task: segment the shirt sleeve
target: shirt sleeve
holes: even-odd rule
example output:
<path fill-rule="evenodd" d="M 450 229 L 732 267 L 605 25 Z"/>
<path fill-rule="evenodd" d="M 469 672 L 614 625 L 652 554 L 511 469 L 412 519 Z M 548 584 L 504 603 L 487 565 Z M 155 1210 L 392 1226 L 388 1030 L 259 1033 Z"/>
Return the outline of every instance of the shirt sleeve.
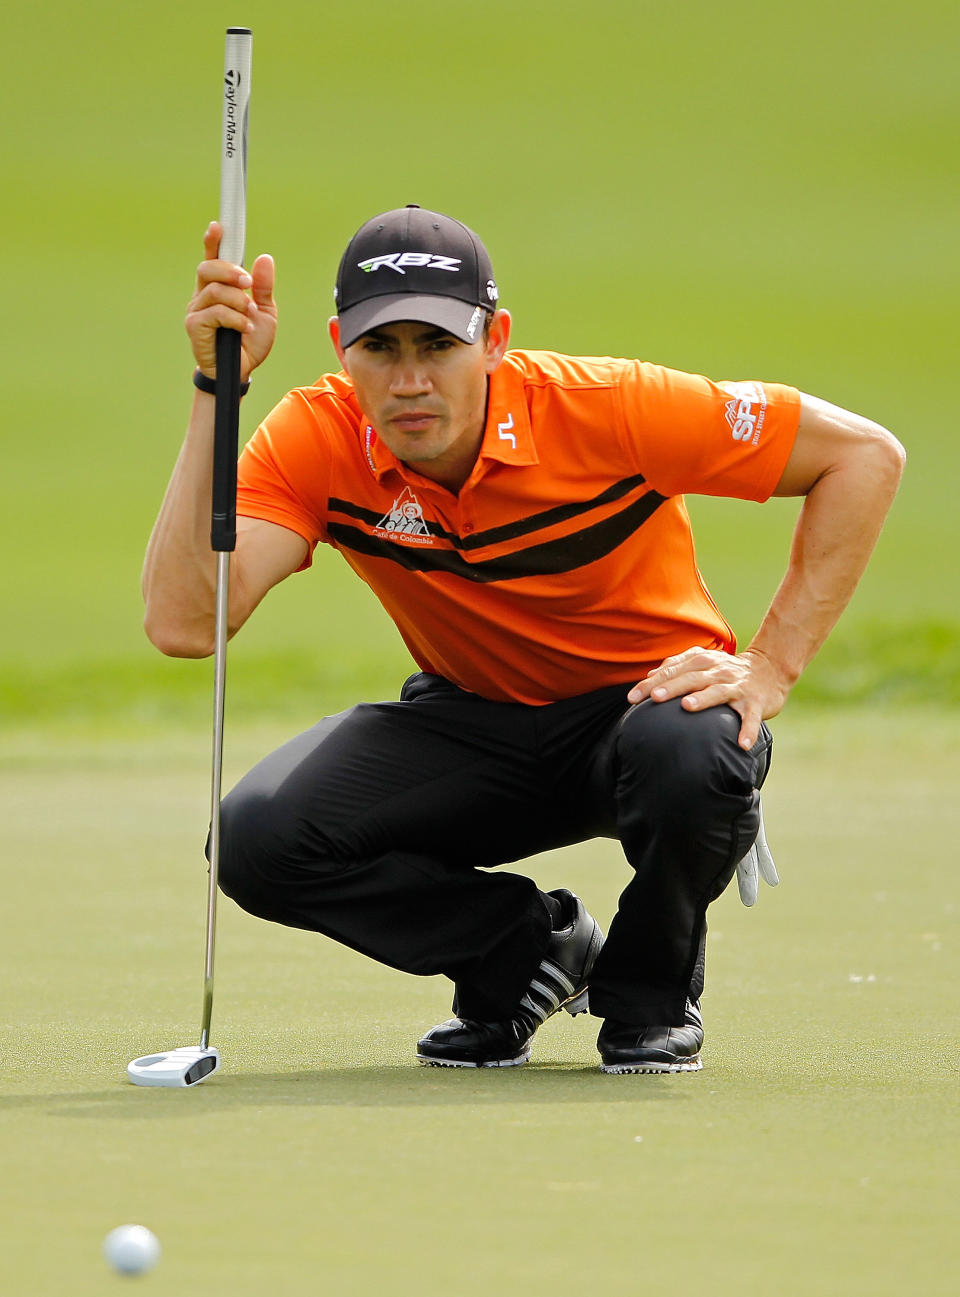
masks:
<path fill-rule="evenodd" d="M 239 515 L 262 519 L 287 528 L 302 536 L 311 549 L 303 567 L 309 567 L 316 544 L 326 541 L 326 522 L 329 490 L 331 450 L 325 427 L 324 410 L 300 388 L 289 393 L 261 423 L 243 450 L 238 463 L 237 511 Z"/>
<path fill-rule="evenodd" d="M 625 440 L 637 466 L 656 491 L 664 495 L 697 494 L 723 496 L 761 502 L 770 497 L 782 475 L 795 441 L 801 406 L 800 393 L 793 387 L 756 381 L 720 382 L 636 360 L 626 367 L 620 385 Z"/>

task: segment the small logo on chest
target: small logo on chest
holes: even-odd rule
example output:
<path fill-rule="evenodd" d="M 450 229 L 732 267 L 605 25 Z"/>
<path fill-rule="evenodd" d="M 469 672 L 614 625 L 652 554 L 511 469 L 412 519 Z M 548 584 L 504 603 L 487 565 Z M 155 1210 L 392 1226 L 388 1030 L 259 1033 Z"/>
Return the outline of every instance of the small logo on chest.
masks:
<path fill-rule="evenodd" d="M 394 500 L 390 509 L 376 525 L 376 532 L 386 532 L 392 535 L 414 538 L 422 538 L 419 543 L 430 543 L 430 533 L 423 516 L 422 506 L 409 486 Z"/>

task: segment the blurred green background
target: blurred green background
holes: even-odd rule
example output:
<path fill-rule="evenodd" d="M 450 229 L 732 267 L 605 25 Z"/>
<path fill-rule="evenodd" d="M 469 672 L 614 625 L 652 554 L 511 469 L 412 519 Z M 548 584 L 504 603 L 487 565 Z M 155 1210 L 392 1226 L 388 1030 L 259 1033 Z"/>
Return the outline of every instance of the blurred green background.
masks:
<path fill-rule="evenodd" d="M 9 925 L 0 944 L 0 1143 L 3 1291 L 83 1297 L 113 1291 L 98 1245 L 111 1226 L 138 1219 L 158 1230 L 166 1256 L 144 1287 L 197 1286 L 215 1295 L 486 1293 L 518 1285 L 534 1297 L 688 1288 L 728 1297 L 895 1297 L 956 1291 L 957 898 L 954 883 L 960 698 L 955 415 L 960 12 L 955 2 L 651 4 L 643 0 L 333 5 L 253 1 L 36 3 L 4 9 L 3 406 L 0 484 L 0 819 Z M 282 330 L 242 409 L 244 438 L 288 387 L 310 381 L 334 362 L 324 330 L 343 242 L 372 212 L 413 201 L 461 216 L 487 241 L 518 345 L 641 357 L 720 378 L 782 380 L 873 417 L 899 435 L 910 456 L 902 490 L 855 601 L 777 722 L 777 759 L 763 799 L 784 886 L 747 912 L 729 892 L 712 918 L 705 1071 L 697 1077 L 602 1078 L 596 1070 L 594 1019 L 549 1023 L 528 1068 L 444 1076 L 414 1067 L 411 1044 L 449 1005 L 443 979 L 403 978 L 347 950 L 221 907 L 215 1033 L 226 1067 L 210 1084 L 187 1094 L 135 1090 L 122 1075 L 130 1056 L 195 1040 L 203 934 L 212 664 L 162 659 L 141 634 L 140 561 L 191 406 L 190 354 L 181 323 L 206 223 L 216 212 L 223 28 L 255 29 L 247 253 L 277 256 Z M 360 697 L 393 696 L 411 664 L 391 624 L 335 553 L 270 595 L 229 651 L 225 784 L 295 729 Z M 797 504 L 692 500 L 702 570 L 742 639 L 752 634 L 783 571 Z M 595 842 L 530 862 L 542 886 L 575 886 L 606 924 L 625 878 L 616 845 Z"/>
<path fill-rule="evenodd" d="M 953 409 L 957 290 L 958 14 L 954 3 L 802 4 L 517 3 L 320 6 L 292 2 L 168 3 L 160 10 L 100 1 L 84 6 L 40 2 L 6 11 L 5 340 L 3 439 L 0 700 L 8 717 L 27 723 L 71 716 L 109 725 L 205 714 L 210 668 L 160 659 L 140 632 L 139 571 L 142 553 L 188 415 L 191 361 L 181 323 L 205 224 L 218 208 L 219 73 L 224 26 L 245 23 L 255 30 L 247 258 L 269 249 L 279 262 L 280 340 L 243 406 L 243 438 L 288 387 L 311 380 L 334 363 L 325 332 L 336 265 L 345 240 L 370 213 L 412 200 L 452 212 L 479 230 L 490 248 L 517 345 L 641 357 L 719 377 L 785 380 L 887 424 L 908 447 L 906 481 L 870 571 L 835 636 L 795 693 L 796 700 L 959 700 L 953 486 L 960 464 Z M 393 694 L 409 663 L 394 629 L 334 553 L 272 596 L 231 650 L 233 715 L 319 712 L 356 696 Z M 796 505 L 693 501 L 702 570 L 742 639 L 752 633 L 783 570 Z"/>

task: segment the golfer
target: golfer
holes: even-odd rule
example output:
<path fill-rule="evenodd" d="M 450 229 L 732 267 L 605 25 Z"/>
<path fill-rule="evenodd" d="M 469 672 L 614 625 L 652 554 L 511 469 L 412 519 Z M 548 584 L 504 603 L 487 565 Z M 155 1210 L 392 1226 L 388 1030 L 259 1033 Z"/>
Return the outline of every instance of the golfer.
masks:
<path fill-rule="evenodd" d="M 425 1032 L 416 1049 L 422 1063 L 467 1067 L 523 1064 L 537 1028 L 560 1008 L 598 1016 L 600 1064 L 605 1072 L 681 1072 L 701 1067 L 706 908 L 725 888 L 759 832 L 759 795 L 772 755 L 768 726 L 854 593 L 898 485 L 905 453 L 892 435 L 869 420 L 783 385 L 757 381 L 716 382 L 646 362 L 509 349 L 510 325 L 484 244 L 458 220 L 411 205 L 369 219 L 350 241 L 340 263 L 330 335 L 341 369 L 284 396 L 240 455 L 237 541 L 230 589 L 230 632 L 240 628 L 274 584 L 309 567 L 317 543 L 331 544 L 384 604 L 418 667 L 394 701 L 363 703 L 318 723 L 259 763 L 222 803 L 220 887 L 247 911 L 285 925 L 317 931 L 402 971 L 452 979 L 455 1017 Z M 220 227 L 211 224 L 186 323 L 196 363 L 193 416 L 145 558 L 146 633 L 163 653 L 194 658 L 213 653 L 215 566 L 208 535 L 218 327 L 242 332 L 244 382 L 268 356 L 277 326 L 272 259 L 259 256 L 249 272 L 218 259 Z M 762 501 L 773 495 L 804 497 L 786 573 L 753 640 L 741 651 L 696 568 L 686 492 Z M 619 839 L 630 871 L 606 940 L 578 897 L 563 889 L 548 893 L 508 865 L 542 851 L 602 836 Z M 318 653 L 326 609 L 318 600 Z"/>

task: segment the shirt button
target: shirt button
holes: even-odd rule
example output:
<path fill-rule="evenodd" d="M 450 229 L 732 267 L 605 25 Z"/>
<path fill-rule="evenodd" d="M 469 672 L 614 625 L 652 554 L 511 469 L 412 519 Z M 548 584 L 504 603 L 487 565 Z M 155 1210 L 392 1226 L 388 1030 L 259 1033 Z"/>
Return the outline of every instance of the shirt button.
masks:
<path fill-rule="evenodd" d="M 462 530 L 462 535 L 468 535 L 472 534 L 474 530 L 474 526 L 468 523 L 463 525 Z"/>

